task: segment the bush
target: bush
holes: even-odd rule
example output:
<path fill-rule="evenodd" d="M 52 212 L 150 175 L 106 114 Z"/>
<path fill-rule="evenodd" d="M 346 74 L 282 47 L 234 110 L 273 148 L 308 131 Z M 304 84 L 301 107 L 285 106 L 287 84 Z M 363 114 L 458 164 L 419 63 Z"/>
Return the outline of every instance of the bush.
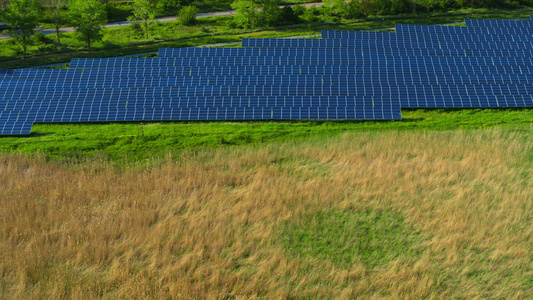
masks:
<path fill-rule="evenodd" d="M 181 25 L 187 26 L 194 25 L 196 22 L 196 18 L 197 10 L 195 6 L 188 6 L 184 7 L 180 10 L 178 15 L 177 18 Z"/>
<path fill-rule="evenodd" d="M 305 6 L 301 5 L 294 5 L 292 8 L 293 11 L 296 16 L 301 16 L 305 13 L 306 9 Z"/>
<path fill-rule="evenodd" d="M 38 44 L 51 45 L 55 44 L 55 41 L 53 40 L 48 36 L 43 33 L 38 31 L 38 32 L 35 33 L 33 37 L 34 41 Z"/>
<path fill-rule="evenodd" d="M 285 24 L 296 24 L 300 22 L 300 21 L 299 17 L 295 14 L 294 10 L 289 6 L 285 6 L 281 11 L 280 18 L 280 23 Z"/>
<path fill-rule="evenodd" d="M 158 8 L 161 9 L 162 13 L 165 15 L 173 15 L 179 13 L 180 7 L 183 5 L 188 5 L 192 2 L 187 0 L 180 1 L 182 0 L 160 0 L 158 3 Z"/>
<path fill-rule="evenodd" d="M 308 22 L 317 22 L 319 19 L 319 17 L 318 17 L 320 13 L 317 8 L 317 7 L 313 5 L 312 7 L 306 9 L 306 10 L 303 16 Z"/>

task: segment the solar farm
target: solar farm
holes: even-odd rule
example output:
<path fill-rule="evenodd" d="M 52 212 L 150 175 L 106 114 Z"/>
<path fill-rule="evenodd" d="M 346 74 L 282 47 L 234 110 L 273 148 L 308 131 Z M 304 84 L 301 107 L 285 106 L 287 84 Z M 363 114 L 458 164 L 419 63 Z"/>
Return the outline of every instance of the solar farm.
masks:
<path fill-rule="evenodd" d="M 242 39 L 242 48 L 194 48 L 160 49 L 157 58 L 72 59 L 69 69 L 30 69 L 0 70 L 0 135 L 28 135 L 35 123 L 174 121 L 325 120 L 402 120 L 401 108 L 510 108 L 533 107 L 533 21 L 465 19 L 465 26 L 411 25 L 396 25 L 395 32 L 343 31 L 322 31 L 321 39 Z"/>

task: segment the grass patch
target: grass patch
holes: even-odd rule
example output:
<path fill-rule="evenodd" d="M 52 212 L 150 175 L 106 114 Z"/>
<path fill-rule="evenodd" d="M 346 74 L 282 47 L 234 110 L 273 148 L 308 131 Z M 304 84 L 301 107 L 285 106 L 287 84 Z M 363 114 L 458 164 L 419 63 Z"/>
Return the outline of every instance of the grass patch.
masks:
<path fill-rule="evenodd" d="M 184 151 L 205 148 L 218 148 L 242 145 L 268 143 L 278 141 L 297 141 L 312 137 L 336 136 L 345 132 L 360 132 L 390 130 L 410 131 L 473 130 L 494 127 L 503 127 L 518 130 L 530 130 L 533 122 L 533 109 L 489 109 L 451 110 L 404 110 L 402 121 L 388 122 L 252 122 L 209 122 L 185 123 L 181 122 L 151 123 L 36 124 L 32 130 L 32 134 L 26 137 L 0 137 L 0 152 L 9 153 L 45 154 L 54 159 L 73 159 L 79 157 L 102 157 L 120 162 L 135 161 L 157 157 L 164 157 L 169 154 L 178 154 Z"/>
<path fill-rule="evenodd" d="M 384 265 L 394 260 L 411 260 L 417 258 L 421 252 L 420 244 L 422 240 L 421 235 L 415 230 L 405 223 L 403 217 L 397 213 L 390 211 L 383 211 L 367 209 L 362 211 L 349 209 L 345 210 L 328 210 L 301 217 L 295 222 L 289 222 L 283 227 L 281 236 L 285 249 L 296 256 L 308 256 L 316 258 L 329 260 L 341 267 L 349 267 L 354 264 L 362 264 L 371 269 L 375 267 Z"/>

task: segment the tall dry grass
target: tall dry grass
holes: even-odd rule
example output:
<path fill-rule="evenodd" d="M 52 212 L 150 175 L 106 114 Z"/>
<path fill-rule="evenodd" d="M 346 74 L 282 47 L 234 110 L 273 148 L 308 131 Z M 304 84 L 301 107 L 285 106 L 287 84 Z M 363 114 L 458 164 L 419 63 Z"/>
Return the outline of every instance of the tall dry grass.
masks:
<path fill-rule="evenodd" d="M 101 163 L 67 165 L 14 155 L 0 156 L 0 295 L 4 298 L 28 299 L 47 298 L 273 298 L 304 297 L 353 298 L 533 298 L 533 188 L 531 173 L 533 144 L 530 132 L 520 133 L 499 129 L 481 131 L 346 133 L 339 137 L 305 142 L 208 150 L 144 167 L 120 169 Z M 424 236 L 422 256 L 413 261 L 395 260 L 373 270 L 357 263 L 343 267 L 324 260 L 291 254 L 279 241 L 279 226 L 320 210 L 349 208 L 396 211 Z"/>

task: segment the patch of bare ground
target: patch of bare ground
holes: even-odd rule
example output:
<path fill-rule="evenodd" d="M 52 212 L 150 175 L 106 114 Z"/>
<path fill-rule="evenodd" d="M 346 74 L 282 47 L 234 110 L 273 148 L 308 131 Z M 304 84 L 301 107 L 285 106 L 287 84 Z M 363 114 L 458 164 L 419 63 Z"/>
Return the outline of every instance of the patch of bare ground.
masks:
<path fill-rule="evenodd" d="M 491 129 L 471 131 L 345 133 L 335 138 L 199 151 L 143 167 L 120 169 L 101 163 L 66 165 L 36 157 L 0 155 L 0 294 L 2 298 L 232 298 L 279 298 L 300 297 L 355 298 L 533 298 L 533 186 L 530 173 L 533 142 L 510 130 Z M 297 224 L 321 234 L 336 232 L 341 239 L 349 237 L 351 228 L 356 232 L 365 211 L 378 211 L 403 224 L 401 234 L 422 236 L 405 243 L 408 251 L 396 253 L 381 263 L 366 264 L 356 257 L 337 263 L 328 257 L 328 250 L 316 256 L 298 252 L 303 244 L 284 245 L 285 224 Z M 317 222 L 316 214 L 346 218 L 348 225 L 338 224 L 330 216 L 327 222 Z M 321 240 L 310 231 L 298 236 L 311 237 L 311 244 Z M 379 250 L 382 256 L 395 245 L 385 236 L 388 247 Z"/>

